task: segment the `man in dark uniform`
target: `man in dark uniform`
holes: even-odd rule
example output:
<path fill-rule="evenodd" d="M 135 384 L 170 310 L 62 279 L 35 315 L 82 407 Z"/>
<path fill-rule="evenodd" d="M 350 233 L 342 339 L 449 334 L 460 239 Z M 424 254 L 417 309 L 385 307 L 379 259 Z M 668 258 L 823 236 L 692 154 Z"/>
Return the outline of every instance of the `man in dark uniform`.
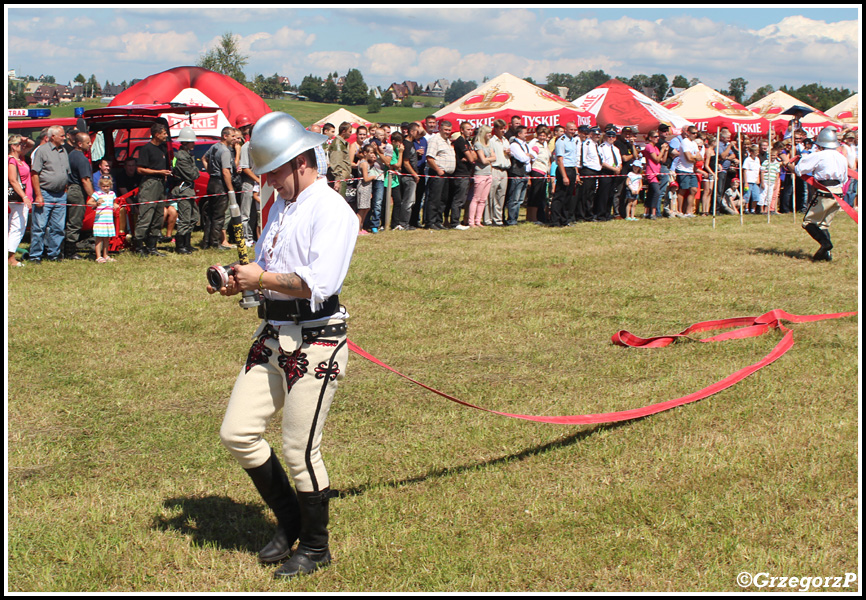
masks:
<path fill-rule="evenodd" d="M 171 191 L 172 197 L 176 199 L 178 212 L 177 230 L 175 235 L 176 253 L 181 254 L 190 254 L 195 250 L 191 244 L 191 234 L 199 218 L 199 213 L 195 198 L 194 182 L 200 176 L 200 172 L 195 162 L 195 158 L 192 153 L 197 139 L 191 127 L 184 127 L 176 139 L 181 145 L 174 155 L 172 171 L 174 176 L 179 182 Z"/>
<path fill-rule="evenodd" d="M 139 152 L 137 172 L 142 176 L 138 198 L 139 206 L 137 223 L 135 229 L 135 246 L 139 256 L 166 256 L 157 250 L 156 245 L 160 235 L 164 218 L 166 177 L 171 175 L 166 142 L 169 136 L 168 128 L 163 124 L 157 123 L 151 126 L 151 140 L 141 148 Z"/>
<path fill-rule="evenodd" d="M 70 168 L 69 183 L 67 195 L 65 258 L 73 260 L 82 260 L 77 253 L 77 245 L 80 241 L 85 213 L 85 203 L 93 193 L 92 168 L 91 163 L 87 155 L 90 151 L 91 143 L 90 135 L 78 131 L 71 140 L 73 149 L 68 155 Z"/>

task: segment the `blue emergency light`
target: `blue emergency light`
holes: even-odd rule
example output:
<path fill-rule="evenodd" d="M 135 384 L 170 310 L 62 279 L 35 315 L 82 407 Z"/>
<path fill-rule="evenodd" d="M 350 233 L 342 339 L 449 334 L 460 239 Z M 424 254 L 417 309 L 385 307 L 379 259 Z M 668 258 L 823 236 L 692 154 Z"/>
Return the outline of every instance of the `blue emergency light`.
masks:
<path fill-rule="evenodd" d="M 7 118 L 11 117 L 40 118 L 48 118 L 51 114 L 51 109 L 7 109 Z"/>
<path fill-rule="evenodd" d="M 84 107 L 76 107 L 74 110 L 74 116 L 77 118 L 81 118 L 83 115 L 85 111 Z"/>

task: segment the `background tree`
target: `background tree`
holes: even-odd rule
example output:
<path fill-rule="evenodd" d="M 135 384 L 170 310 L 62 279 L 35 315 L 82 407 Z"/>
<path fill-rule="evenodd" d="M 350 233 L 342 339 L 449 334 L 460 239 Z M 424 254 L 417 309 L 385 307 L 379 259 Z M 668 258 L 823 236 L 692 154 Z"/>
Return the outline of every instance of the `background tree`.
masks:
<path fill-rule="evenodd" d="M 653 88 L 656 94 L 655 98 L 656 102 L 661 100 L 670 87 L 667 76 L 663 74 L 655 74 L 649 77 L 649 87 Z"/>
<path fill-rule="evenodd" d="M 845 88 L 828 88 L 816 83 L 812 83 L 801 86 L 797 89 L 789 88 L 785 86 L 780 87 L 780 91 L 784 92 L 819 110 L 825 111 L 835 105 L 851 96 L 852 92 Z"/>
<path fill-rule="evenodd" d="M 559 94 L 558 87 L 565 87 L 569 89 L 565 96 L 567 99 L 573 99 L 577 98 L 576 91 L 577 87 L 575 79 L 571 74 L 561 73 L 550 73 L 547 77 L 547 83 L 544 87 L 546 90 L 554 94 Z"/>
<path fill-rule="evenodd" d="M 361 105 L 368 101 L 368 89 L 361 73 L 358 69 L 350 69 L 346 76 L 341 96 L 341 103 L 348 105 Z"/>
<path fill-rule="evenodd" d="M 382 97 L 381 102 L 382 106 L 387 107 L 394 106 L 395 102 L 393 94 L 387 91 L 381 94 Z"/>
<path fill-rule="evenodd" d="M 249 57 L 241 54 L 234 36 L 231 32 L 226 32 L 222 36 L 216 48 L 212 48 L 199 57 L 196 65 L 231 77 L 242 84 L 246 84 L 246 77 L 242 69 L 247 63 Z"/>
<path fill-rule="evenodd" d="M 745 105 L 751 104 L 773 93 L 776 89 L 771 85 L 765 85 L 758 88 L 744 103 Z"/>
<path fill-rule="evenodd" d="M 672 84 L 671 82 L 671 87 L 684 88 L 689 88 L 688 80 L 682 75 L 678 75 L 674 77 Z"/>
<path fill-rule="evenodd" d="M 730 79 L 728 93 L 737 103 L 742 103 L 745 95 L 745 91 L 748 83 L 744 78 L 739 77 L 739 78 Z"/>
<path fill-rule="evenodd" d="M 95 74 L 92 74 L 87 82 L 87 87 L 90 93 L 90 97 L 93 98 L 100 93 L 100 89 L 99 84 L 96 78 Z"/>
<path fill-rule="evenodd" d="M 473 80 L 463 82 L 461 79 L 456 79 L 451 85 L 444 95 L 444 102 L 449 103 L 454 101 L 474 90 L 479 85 Z"/>
<path fill-rule="evenodd" d="M 376 113 L 380 112 L 382 104 L 379 98 L 376 97 L 374 92 L 372 88 L 371 88 L 367 97 L 367 105 L 368 113 Z"/>
<path fill-rule="evenodd" d="M 323 101 L 329 103 L 337 103 L 339 100 L 339 91 L 333 77 L 329 75 L 324 84 L 322 95 L 323 95 Z"/>
<path fill-rule="evenodd" d="M 608 81 L 613 78 L 602 70 L 593 70 L 591 71 L 582 71 L 575 77 L 575 86 L 576 86 L 574 98 L 582 96 L 600 85 Z"/>
<path fill-rule="evenodd" d="M 304 77 L 298 89 L 298 94 L 305 96 L 311 101 L 320 102 L 323 100 L 323 92 L 322 79 L 311 74 Z"/>
<path fill-rule="evenodd" d="M 8 97 L 8 104 L 9 108 L 26 108 L 27 104 L 23 84 L 14 85 L 14 90 L 10 88 L 7 95 Z"/>
<path fill-rule="evenodd" d="M 263 90 L 263 96 L 269 98 L 281 98 L 283 95 L 283 88 L 280 82 L 279 74 L 275 73 L 273 75 L 265 79 Z"/>

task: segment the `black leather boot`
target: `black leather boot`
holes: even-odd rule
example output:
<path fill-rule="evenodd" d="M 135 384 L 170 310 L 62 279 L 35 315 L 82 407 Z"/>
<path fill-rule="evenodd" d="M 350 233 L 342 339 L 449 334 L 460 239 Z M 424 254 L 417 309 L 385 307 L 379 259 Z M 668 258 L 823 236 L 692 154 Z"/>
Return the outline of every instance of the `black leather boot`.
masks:
<path fill-rule="evenodd" d="M 149 236 L 147 239 L 147 251 L 148 255 L 153 256 L 157 256 L 162 257 L 166 255 L 157 249 L 157 242 L 160 236 Z"/>
<path fill-rule="evenodd" d="M 186 249 L 190 251 L 190 253 L 197 251 L 198 249 L 191 245 L 191 232 L 189 232 L 184 235 L 185 245 Z"/>
<path fill-rule="evenodd" d="M 328 544 L 329 537 L 327 527 L 329 520 L 329 502 L 330 490 L 326 489 L 318 492 L 298 492 L 298 497 L 301 513 L 301 526 L 298 546 L 290 560 L 283 564 L 275 573 L 274 578 L 290 578 L 303 574 L 309 574 L 329 564 L 331 560 Z"/>
<path fill-rule="evenodd" d="M 148 257 L 149 255 L 147 248 L 144 241 L 135 237 L 133 241 L 134 252 L 140 257 Z"/>
<path fill-rule="evenodd" d="M 804 226 L 804 228 L 811 237 L 821 245 L 821 248 L 817 251 L 813 257 L 813 260 L 818 261 L 832 261 L 832 255 L 829 250 L 832 250 L 833 246 L 830 240 L 829 232 L 820 228 L 815 223 L 809 223 Z"/>
<path fill-rule="evenodd" d="M 184 235 L 176 234 L 175 237 L 175 250 L 176 254 L 191 254 L 191 251 L 187 247 L 185 237 Z"/>
<path fill-rule="evenodd" d="M 259 561 L 266 563 L 274 563 L 282 560 L 289 556 L 294 542 L 298 539 L 301 529 L 301 511 L 298 505 L 298 499 L 276 454 L 272 449 L 270 458 L 263 466 L 246 470 L 250 476 L 257 490 L 267 505 L 274 512 L 278 522 L 278 528 L 274 537 L 259 553 Z"/>

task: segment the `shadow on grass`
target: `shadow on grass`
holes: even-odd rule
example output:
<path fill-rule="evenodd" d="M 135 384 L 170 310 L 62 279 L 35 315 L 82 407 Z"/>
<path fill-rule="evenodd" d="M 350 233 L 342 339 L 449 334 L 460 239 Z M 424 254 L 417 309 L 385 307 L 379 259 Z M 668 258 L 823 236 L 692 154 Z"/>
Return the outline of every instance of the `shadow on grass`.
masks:
<path fill-rule="evenodd" d="M 224 496 L 206 496 L 202 497 L 178 497 L 164 500 L 162 512 L 153 519 L 152 529 L 167 532 L 177 532 L 191 537 L 192 545 L 198 547 L 210 546 L 225 550 L 237 550 L 256 553 L 266 544 L 273 532 L 274 525 L 266 519 L 261 506 L 241 503 Z"/>
<path fill-rule="evenodd" d="M 397 488 L 408 485 L 420 483 L 431 479 L 445 477 L 483 468 L 501 465 L 574 445 L 601 431 L 612 430 L 637 422 L 643 419 L 634 419 L 615 423 L 599 425 L 587 430 L 580 431 L 563 439 L 532 447 L 516 453 L 481 462 L 428 471 L 426 474 L 393 481 L 370 483 L 343 490 L 333 490 L 332 495 L 338 497 L 347 497 L 361 495 L 372 489 L 383 488 Z"/>
<path fill-rule="evenodd" d="M 751 252 L 758 254 L 784 256 L 801 260 L 811 260 L 813 255 L 800 250 L 781 250 L 777 248 L 755 248 Z"/>

